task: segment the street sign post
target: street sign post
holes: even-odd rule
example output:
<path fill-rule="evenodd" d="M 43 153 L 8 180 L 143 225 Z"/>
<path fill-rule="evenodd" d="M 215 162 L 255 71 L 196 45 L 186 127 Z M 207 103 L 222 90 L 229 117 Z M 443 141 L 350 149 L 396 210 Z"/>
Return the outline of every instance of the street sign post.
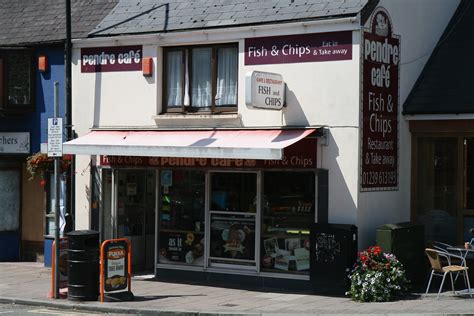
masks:
<path fill-rule="evenodd" d="M 48 119 L 48 157 L 54 157 L 54 177 L 52 201 L 55 218 L 55 245 L 60 245 L 60 234 L 59 215 L 60 209 L 59 201 L 60 197 L 59 190 L 59 173 L 60 171 L 59 160 L 62 156 L 63 138 L 63 129 L 62 118 L 58 118 L 59 110 L 59 84 L 56 80 L 54 83 L 54 117 Z M 56 268 L 54 278 L 54 298 L 59 299 L 60 295 L 59 291 L 60 285 L 60 273 L 59 269 L 60 247 L 55 247 L 54 265 Z"/>
<path fill-rule="evenodd" d="M 57 118 L 55 114 L 55 118 L 48 118 L 48 144 L 47 149 L 48 157 L 62 157 L 63 132 L 63 125 L 62 118 Z"/>

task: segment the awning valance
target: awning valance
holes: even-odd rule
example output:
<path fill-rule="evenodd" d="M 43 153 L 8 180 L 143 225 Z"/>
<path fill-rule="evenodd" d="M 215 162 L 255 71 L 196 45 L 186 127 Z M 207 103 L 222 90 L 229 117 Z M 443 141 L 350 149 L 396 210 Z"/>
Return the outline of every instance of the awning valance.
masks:
<path fill-rule="evenodd" d="M 293 144 L 314 132 L 315 129 L 256 130 L 249 130 L 204 130 L 182 131 L 94 131 L 63 144 L 63 150 L 64 154 L 87 155 L 133 156 L 165 157 L 221 158 L 234 159 L 283 159 L 283 149 Z"/>

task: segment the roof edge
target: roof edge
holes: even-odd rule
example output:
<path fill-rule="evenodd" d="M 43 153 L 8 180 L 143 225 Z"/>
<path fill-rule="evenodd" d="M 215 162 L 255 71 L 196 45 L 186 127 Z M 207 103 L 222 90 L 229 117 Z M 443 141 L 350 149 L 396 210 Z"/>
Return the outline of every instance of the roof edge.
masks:
<path fill-rule="evenodd" d="M 246 23 L 235 25 L 224 25 L 204 27 L 173 30 L 156 31 L 136 32 L 130 33 L 108 34 L 97 34 L 101 31 L 91 32 L 88 34 L 87 38 L 98 38 L 109 37 L 137 35 L 156 34 L 163 34 L 180 33 L 194 31 L 219 30 L 229 28 L 234 28 L 258 26 L 274 25 L 287 24 L 292 23 L 325 21 L 343 19 L 354 17 L 358 17 L 358 13 L 354 13 L 352 14 L 345 14 L 328 16 L 317 18 L 292 19 L 277 21 L 273 21 L 254 23 Z M 379 0 L 370 0 L 369 2 L 373 1 L 378 3 Z"/>

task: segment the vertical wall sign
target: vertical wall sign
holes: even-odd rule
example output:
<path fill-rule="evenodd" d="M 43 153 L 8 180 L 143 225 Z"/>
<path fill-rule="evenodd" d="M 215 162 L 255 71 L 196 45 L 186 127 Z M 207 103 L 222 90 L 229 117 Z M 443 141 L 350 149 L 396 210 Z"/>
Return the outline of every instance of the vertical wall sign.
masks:
<path fill-rule="evenodd" d="M 370 22 L 369 29 L 363 30 L 362 45 L 362 85 L 361 146 L 361 191 L 398 190 L 398 127 L 399 87 L 400 36 L 393 35 L 393 26 L 388 12 L 383 7 L 378 7 L 374 12 Z"/>

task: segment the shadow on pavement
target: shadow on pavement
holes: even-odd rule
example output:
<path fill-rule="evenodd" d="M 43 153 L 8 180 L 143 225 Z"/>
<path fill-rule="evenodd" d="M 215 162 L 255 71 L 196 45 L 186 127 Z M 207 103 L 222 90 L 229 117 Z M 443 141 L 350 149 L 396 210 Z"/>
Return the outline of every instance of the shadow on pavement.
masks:
<path fill-rule="evenodd" d="M 170 298 L 181 298 L 188 297 L 205 296 L 203 295 L 198 294 L 194 295 L 152 295 L 140 296 L 136 295 L 134 298 L 134 301 L 139 301 L 137 302 L 144 301 L 150 301 L 163 299 Z"/>

